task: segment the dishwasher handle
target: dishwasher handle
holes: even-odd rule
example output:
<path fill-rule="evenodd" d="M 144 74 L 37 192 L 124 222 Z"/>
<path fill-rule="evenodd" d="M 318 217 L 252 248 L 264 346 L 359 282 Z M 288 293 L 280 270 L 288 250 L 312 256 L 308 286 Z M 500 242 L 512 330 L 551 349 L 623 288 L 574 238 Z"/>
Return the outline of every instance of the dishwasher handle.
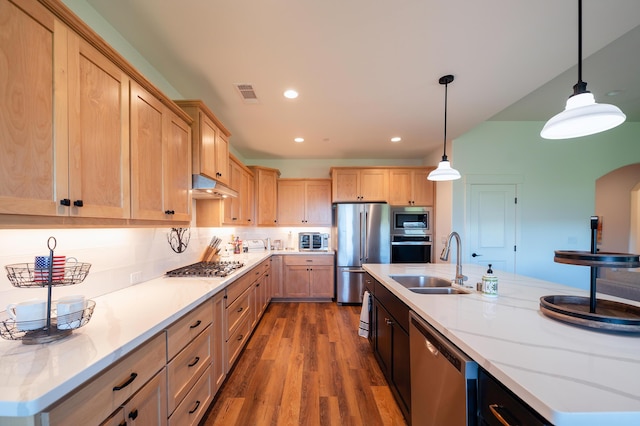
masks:
<path fill-rule="evenodd" d="M 494 417 L 504 426 L 518 426 L 524 423 L 518 421 L 507 408 L 501 405 L 497 404 L 490 404 L 489 408 Z"/>

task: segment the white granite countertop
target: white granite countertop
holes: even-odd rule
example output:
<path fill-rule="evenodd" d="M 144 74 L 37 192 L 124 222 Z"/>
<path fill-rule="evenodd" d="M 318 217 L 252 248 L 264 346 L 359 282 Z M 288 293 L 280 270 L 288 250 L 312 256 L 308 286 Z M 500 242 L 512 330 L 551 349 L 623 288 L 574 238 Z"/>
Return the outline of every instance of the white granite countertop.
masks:
<path fill-rule="evenodd" d="M 536 279 L 495 271 L 499 278 L 498 297 L 487 297 L 475 291 L 475 283 L 480 281 L 486 268 L 475 265 L 463 265 L 463 273 L 470 277 L 466 284 L 473 286 L 472 294 L 460 295 L 424 295 L 413 293 L 388 276 L 422 274 L 451 279 L 455 274 L 455 264 L 390 264 L 386 265 L 370 264 L 363 267 L 367 271 L 457 346 L 544 417 L 557 426 L 574 425 L 586 426 L 619 425 L 640 425 L 640 335 L 602 332 L 570 325 L 547 317 L 539 310 L 539 298 L 546 295 L 589 295 L 586 291 Z M 600 294 L 598 298 L 616 300 L 640 306 L 638 303 Z"/>
<path fill-rule="evenodd" d="M 0 417 L 15 416 L 29 416 L 37 414 L 66 394 L 114 363 L 200 304 L 223 289 L 256 265 L 276 252 L 262 251 L 237 255 L 245 264 L 238 272 L 226 278 L 177 278 L 161 277 L 92 299 L 96 302 L 95 310 L 88 324 L 74 331 L 69 337 L 47 344 L 25 345 L 20 341 L 0 340 Z"/>

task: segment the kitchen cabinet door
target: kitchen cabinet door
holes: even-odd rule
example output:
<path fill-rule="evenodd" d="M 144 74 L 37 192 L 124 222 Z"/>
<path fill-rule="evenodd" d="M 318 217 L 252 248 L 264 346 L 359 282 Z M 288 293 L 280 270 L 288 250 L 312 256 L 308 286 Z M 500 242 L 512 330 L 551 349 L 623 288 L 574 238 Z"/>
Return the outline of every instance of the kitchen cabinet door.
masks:
<path fill-rule="evenodd" d="M 222 385 L 226 377 L 225 370 L 226 363 L 224 354 L 225 340 L 225 309 L 224 304 L 225 296 L 225 292 L 221 291 L 214 296 L 212 300 L 213 306 L 213 320 L 211 328 L 212 338 L 211 336 L 212 346 L 212 357 L 211 370 L 213 390 L 211 395 L 215 395 Z"/>
<path fill-rule="evenodd" d="M 329 179 L 319 179 L 317 180 L 310 180 L 306 182 L 306 195 L 305 199 L 306 225 L 311 226 L 332 226 L 331 182 Z"/>
<path fill-rule="evenodd" d="M 278 186 L 277 182 L 280 172 L 276 169 L 255 166 L 248 167 L 253 171 L 254 178 L 255 204 L 255 218 L 257 226 L 277 226 L 277 207 L 278 196 L 277 192 Z"/>
<path fill-rule="evenodd" d="M 68 160 L 66 79 L 67 69 L 67 44 L 68 30 L 36 1 L 22 1 L 19 7 L 7 0 L 0 0 L 0 35 L 0 55 L 2 59 L 2 88 L 0 97 L 0 213 L 13 214 L 47 215 L 54 216 L 58 214 L 58 201 L 68 197 Z M 68 214 L 67 208 L 60 208 L 62 215 Z"/>
<path fill-rule="evenodd" d="M 285 298 L 305 298 L 309 297 L 309 267 L 306 265 L 286 265 L 284 269 L 284 282 L 283 289 Z"/>
<path fill-rule="evenodd" d="M 142 219 L 161 220 L 165 218 L 163 207 L 163 175 L 162 171 L 163 151 L 163 118 L 164 108 L 161 102 L 138 85 L 132 81 L 131 88 L 131 134 L 132 194 L 132 219 Z"/>
<path fill-rule="evenodd" d="M 178 117 L 166 108 L 158 99 L 134 82 L 131 82 L 131 132 L 132 218 L 148 220 L 167 220 L 188 221 L 190 217 L 190 198 L 189 194 L 190 182 L 190 128 Z"/>
<path fill-rule="evenodd" d="M 270 259 L 271 259 L 270 277 L 271 279 L 271 298 L 278 298 L 283 297 L 284 293 L 283 282 L 283 255 L 272 255 Z"/>
<path fill-rule="evenodd" d="M 306 194 L 305 182 L 301 180 L 290 180 L 282 179 L 278 181 L 278 200 L 277 204 L 278 210 L 278 226 L 299 226 L 304 225 L 306 217 L 305 212 L 305 192 Z"/>
<path fill-rule="evenodd" d="M 361 201 L 387 201 L 389 193 L 388 174 L 388 170 L 384 169 L 363 169 L 361 172 L 361 186 L 360 190 L 361 196 Z"/>
<path fill-rule="evenodd" d="M 69 109 L 69 197 L 71 202 L 70 215 L 79 217 L 130 218 L 129 118 L 129 78 L 119 67 L 100 53 L 85 40 L 74 34 L 69 36 L 69 83 L 68 87 Z"/>
<path fill-rule="evenodd" d="M 334 270 L 333 266 L 321 265 L 314 265 L 310 268 L 309 285 L 309 295 L 313 298 L 333 298 L 335 294 L 334 291 L 334 281 L 333 276 Z"/>
<path fill-rule="evenodd" d="M 201 100 L 176 100 L 175 103 L 179 106 L 193 119 L 192 128 L 192 159 L 193 173 L 203 175 L 228 185 L 230 184 L 228 138 L 230 134 L 209 108 Z"/>
<path fill-rule="evenodd" d="M 163 207 L 165 214 L 164 220 L 169 219 L 176 221 L 190 222 L 191 216 L 191 198 L 190 194 L 191 182 L 191 129 L 187 123 L 168 109 L 165 113 L 167 126 L 166 133 L 167 138 L 164 144 L 163 157 L 163 186 L 164 192 Z"/>
<path fill-rule="evenodd" d="M 397 206 L 411 206 L 413 197 L 413 172 L 409 169 L 392 169 L 390 172 L 390 186 L 391 190 L 389 196 L 389 204 Z"/>
<path fill-rule="evenodd" d="M 132 426 L 167 426 L 167 420 L 166 369 L 163 369 L 151 380 L 135 395 L 124 405 L 124 412 L 126 424 Z"/>

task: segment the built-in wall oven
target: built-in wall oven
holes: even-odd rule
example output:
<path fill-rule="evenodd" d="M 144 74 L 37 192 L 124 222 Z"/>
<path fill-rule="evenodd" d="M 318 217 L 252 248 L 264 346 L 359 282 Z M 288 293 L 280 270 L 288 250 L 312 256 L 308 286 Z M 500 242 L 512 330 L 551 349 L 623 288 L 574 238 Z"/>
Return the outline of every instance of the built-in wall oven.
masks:
<path fill-rule="evenodd" d="M 432 263 L 432 245 L 433 241 L 432 226 L 432 208 L 428 207 L 391 207 L 391 263 Z"/>

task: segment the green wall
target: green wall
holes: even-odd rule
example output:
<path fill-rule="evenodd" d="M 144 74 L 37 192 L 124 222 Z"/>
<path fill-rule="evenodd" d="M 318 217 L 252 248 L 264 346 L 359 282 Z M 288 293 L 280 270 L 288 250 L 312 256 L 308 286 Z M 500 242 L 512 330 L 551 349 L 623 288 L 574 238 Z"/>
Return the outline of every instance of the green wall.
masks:
<path fill-rule="evenodd" d="M 453 142 L 455 168 L 463 174 L 463 179 L 453 183 L 453 229 L 465 230 L 468 226 L 464 212 L 468 181 L 479 176 L 518 176 L 521 181 L 517 207 L 519 211 L 520 223 L 516 268 L 517 273 L 583 288 L 589 287 L 589 267 L 558 264 L 553 261 L 554 250 L 590 250 L 590 216 L 595 213 L 595 181 L 604 174 L 623 166 L 640 162 L 640 123 L 625 123 L 619 127 L 600 134 L 570 140 L 558 141 L 544 140 L 538 134 L 544 123 L 540 122 L 490 122 L 481 124 Z"/>

